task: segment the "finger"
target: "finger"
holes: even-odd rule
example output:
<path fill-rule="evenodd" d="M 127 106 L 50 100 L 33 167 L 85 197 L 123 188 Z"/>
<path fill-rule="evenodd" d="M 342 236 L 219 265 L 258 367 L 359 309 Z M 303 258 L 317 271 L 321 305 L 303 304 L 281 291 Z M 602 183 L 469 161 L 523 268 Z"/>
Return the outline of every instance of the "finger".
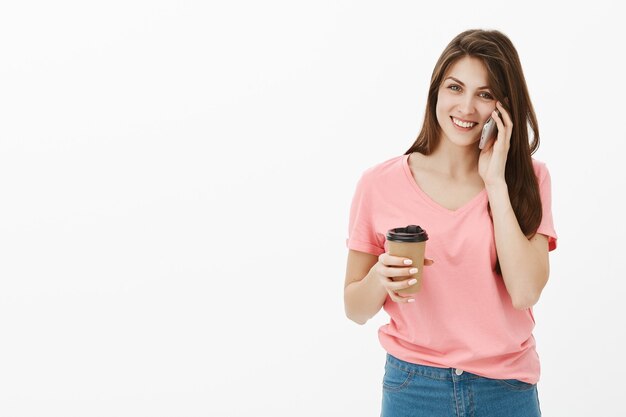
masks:
<path fill-rule="evenodd" d="M 509 114 L 504 108 L 501 102 L 498 101 L 496 104 L 497 108 L 501 111 L 501 119 L 506 129 L 503 136 L 505 140 L 503 144 L 504 144 L 504 151 L 508 153 L 510 145 L 512 133 L 513 124 Z"/>
<path fill-rule="evenodd" d="M 503 121 L 498 115 L 496 110 L 492 111 L 492 116 L 496 123 L 498 131 L 496 139 L 492 141 L 495 151 L 495 147 L 499 147 L 499 149 L 506 149 L 502 146 L 506 146 L 505 141 L 499 139 L 504 139 L 507 135 L 507 131 Z M 497 143 L 500 142 L 500 145 Z"/>
<path fill-rule="evenodd" d="M 387 278 L 387 280 L 385 284 L 385 287 L 389 290 L 396 292 L 407 288 L 417 283 L 417 279 L 415 278 L 409 278 L 402 280 L 400 280 L 396 281 L 390 278 Z"/>
<path fill-rule="evenodd" d="M 396 302 L 401 303 L 409 303 L 414 302 L 414 300 L 413 296 L 409 295 L 405 297 L 392 291 L 388 291 L 388 293 L 391 299 Z"/>
<path fill-rule="evenodd" d="M 387 253 L 384 253 L 379 256 L 379 261 L 384 264 L 390 266 L 404 266 L 411 265 L 412 261 L 410 258 L 394 256 Z"/>
<path fill-rule="evenodd" d="M 390 266 L 392 267 L 381 266 L 378 272 L 382 275 L 388 277 L 408 277 L 411 275 L 418 274 L 419 268 L 411 266 L 412 267 L 396 267 Z"/>
<path fill-rule="evenodd" d="M 501 131 L 502 133 L 504 130 L 504 125 L 502 120 L 498 114 L 498 111 L 494 109 L 492 112 L 492 115 L 491 115 L 494 120 L 495 121 L 498 128 L 498 137 Z"/>
<path fill-rule="evenodd" d="M 501 102 L 497 101 L 496 105 L 501 114 L 501 118 L 504 122 L 504 123 L 507 127 L 511 128 L 513 124 L 508 112 L 505 110 Z"/>
<path fill-rule="evenodd" d="M 435 263 L 434 262 L 432 259 L 425 258 L 424 263 L 425 266 L 429 266 Z"/>

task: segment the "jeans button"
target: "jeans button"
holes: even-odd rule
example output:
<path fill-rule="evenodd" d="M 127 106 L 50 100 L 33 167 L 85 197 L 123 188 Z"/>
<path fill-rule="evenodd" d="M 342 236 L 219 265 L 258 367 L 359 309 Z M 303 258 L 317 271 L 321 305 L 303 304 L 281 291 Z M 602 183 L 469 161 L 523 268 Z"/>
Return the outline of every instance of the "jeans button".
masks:
<path fill-rule="evenodd" d="M 455 369 L 456 376 L 457 375 L 461 375 L 463 372 L 463 370 L 461 370 L 457 368 L 458 369 Z"/>

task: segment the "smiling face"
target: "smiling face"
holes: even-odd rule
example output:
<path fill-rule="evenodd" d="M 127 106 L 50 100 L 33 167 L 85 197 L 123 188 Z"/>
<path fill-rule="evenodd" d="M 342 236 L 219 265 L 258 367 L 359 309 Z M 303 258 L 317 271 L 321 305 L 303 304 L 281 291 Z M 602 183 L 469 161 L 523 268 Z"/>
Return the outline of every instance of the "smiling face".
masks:
<path fill-rule="evenodd" d="M 455 62 L 448 70 L 439 88 L 436 109 L 436 116 L 442 131 L 442 139 L 446 139 L 459 146 L 468 146 L 478 142 L 484 123 L 488 120 L 496 106 L 496 101 L 492 91 L 488 86 L 488 72 L 480 59 L 467 56 Z M 462 125 L 455 124 L 455 121 L 460 123 Z"/>

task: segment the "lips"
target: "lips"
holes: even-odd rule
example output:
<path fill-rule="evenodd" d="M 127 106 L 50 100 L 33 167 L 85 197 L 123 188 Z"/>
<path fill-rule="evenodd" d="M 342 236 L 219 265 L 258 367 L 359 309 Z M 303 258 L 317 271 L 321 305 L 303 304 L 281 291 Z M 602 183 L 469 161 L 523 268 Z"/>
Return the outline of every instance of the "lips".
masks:
<path fill-rule="evenodd" d="M 459 120 L 463 122 L 470 123 L 475 123 L 477 122 L 473 121 L 462 119 L 458 117 L 454 116 L 449 116 L 452 118 Z"/>
<path fill-rule="evenodd" d="M 467 131 L 471 130 L 479 124 L 476 122 L 468 121 L 464 121 L 466 120 L 455 118 L 457 117 L 450 116 L 452 124 L 458 129 L 462 131 Z M 458 125 L 454 122 L 454 119 L 460 120 L 464 122 L 471 123 L 473 123 L 473 126 L 469 127 L 462 127 Z"/>

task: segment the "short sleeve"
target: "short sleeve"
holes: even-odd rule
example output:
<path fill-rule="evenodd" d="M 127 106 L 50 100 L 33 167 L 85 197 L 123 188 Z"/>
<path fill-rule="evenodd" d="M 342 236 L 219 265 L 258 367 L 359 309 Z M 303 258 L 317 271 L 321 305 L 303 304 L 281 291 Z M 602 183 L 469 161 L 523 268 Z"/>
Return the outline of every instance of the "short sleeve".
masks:
<path fill-rule="evenodd" d="M 540 172 L 539 185 L 540 196 L 542 204 L 542 220 L 536 232 L 546 235 L 548 237 L 549 251 L 556 249 L 557 245 L 557 235 L 555 231 L 552 213 L 551 177 L 549 172 L 545 164 L 542 164 L 542 168 Z"/>
<path fill-rule="evenodd" d="M 377 256 L 385 252 L 384 247 L 381 247 L 377 239 L 375 229 L 373 222 L 373 202 L 368 187 L 370 184 L 366 175 L 362 175 L 357 184 L 355 192 L 352 200 L 349 217 L 348 234 L 346 241 L 346 246 L 351 249 L 372 254 Z"/>

